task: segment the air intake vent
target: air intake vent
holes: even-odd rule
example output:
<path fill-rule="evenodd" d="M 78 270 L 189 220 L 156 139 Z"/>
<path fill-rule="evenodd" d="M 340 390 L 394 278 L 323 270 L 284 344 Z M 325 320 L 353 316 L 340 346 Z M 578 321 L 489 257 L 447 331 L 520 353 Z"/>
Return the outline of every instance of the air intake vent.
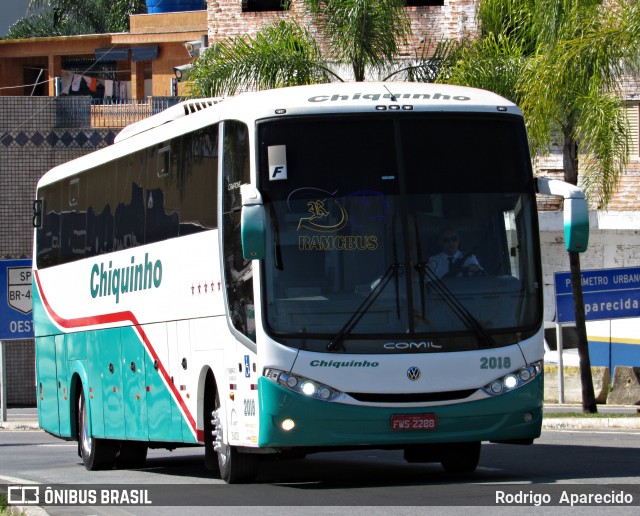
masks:
<path fill-rule="evenodd" d="M 365 402 L 382 403 L 415 403 L 460 400 L 467 398 L 477 391 L 474 389 L 464 390 L 427 393 L 409 393 L 391 394 L 387 393 L 383 394 L 373 393 L 346 393 L 350 396 L 359 401 Z"/>
<path fill-rule="evenodd" d="M 196 99 L 184 101 L 157 114 L 126 127 L 115 137 L 114 144 L 133 136 L 147 131 L 173 121 L 209 108 L 223 101 L 224 97 L 219 97 L 208 99 Z"/>

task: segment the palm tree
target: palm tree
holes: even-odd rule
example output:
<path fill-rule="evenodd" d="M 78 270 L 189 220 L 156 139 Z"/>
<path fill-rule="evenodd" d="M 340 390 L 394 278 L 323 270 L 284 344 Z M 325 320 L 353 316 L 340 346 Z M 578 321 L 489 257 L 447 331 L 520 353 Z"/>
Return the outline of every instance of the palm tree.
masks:
<path fill-rule="evenodd" d="M 591 202 L 602 208 L 607 206 L 627 162 L 628 150 L 628 131 L 623 104 L 616 94 L 616 89 L 625 73 L 635 72 L 640 41 L 640 8 L 634 0 L 481 0 L 478 12 L 481 37 L 463 50 L 461 59 L 447 70 L 443 77 L 446 81 L 493 89 L 512 99 L 522 107 L 527 122 L 530 140 L 535 154 L 546 154 L 554 135 L 560 135 L 563 142 L 563 164 L 565 181 L 583 186 Z M 569 257 L 574 292 L 583 396 L 583 412 L 597 412 L 591 375 L 582 297 L 579 254 L 570 252 Z"/>
<path fill-rule="evenodd" d="M 405 42 L 411 32 L 408 16 L 404 9 L 404 0 L 304 0 L 325 43 L 317 43 L 311 32 L 294 20 L 279 21 L 260 30 L 255 37 L 237 37 L 216 44 L 214 49 L 205 53 L 195 62 L 190 74 L 192 96 L 206 96 L 232 94 L 244 89 L 259 89 L 342 80 L 330 67 L 329 63 L 350 67 L 354 80 L 363 81 L 368 70 L 382 70 L 391 65 L 398 52 L 400 45 Z"/>
<path fill-rule="evenodd" d="M 333 75 L 329 70 L 318 45 L 308 30 L 297 24 L 282 20 L 265 27 L 253 38 L 245 37 L 236 37 L 216 44 L 215 48 L 206 52 L 198 58 L 188 76 L 191 95 L 195 97 L 226 95 L 232 95 L 241 90 L 253 90 L 314 83 L 328 82 Z"/>

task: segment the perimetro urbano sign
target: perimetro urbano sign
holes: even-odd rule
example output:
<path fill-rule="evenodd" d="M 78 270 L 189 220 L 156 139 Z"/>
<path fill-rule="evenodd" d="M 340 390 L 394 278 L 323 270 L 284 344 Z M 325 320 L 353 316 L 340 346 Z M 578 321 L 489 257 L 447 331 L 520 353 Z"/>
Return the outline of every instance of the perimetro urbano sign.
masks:
<path fill-rule="evenodd" d="M 32 261 L 27 259 L 19 260 L 0 260 L 0 340 L 12 340 L 33 338 L 34 334 L 33 328 L 32 305 Z"/>
<path fill-rule="evenodd" d="M 592 270 L 585 270 L 581 272 L 581 278 L 586 321 L 640 317 L 640 267 L 623 268 Z M 575 314 L 570 272 L 554 272 L 557 314 L 557 323 L 575 322 Z"/>

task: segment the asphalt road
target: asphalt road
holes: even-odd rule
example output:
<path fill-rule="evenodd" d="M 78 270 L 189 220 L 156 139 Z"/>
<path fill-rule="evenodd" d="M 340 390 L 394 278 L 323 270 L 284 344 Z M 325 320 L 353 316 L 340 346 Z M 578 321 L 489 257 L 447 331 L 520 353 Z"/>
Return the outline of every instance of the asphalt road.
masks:
<path fill-rule="evenodd" d="M 86 472 L 76 453 L 76 444 L 59 440 L 39 431 L 2 432 L 0 436 L 0 484 L 33 482 L 57 486 L 62 484 L 90 488 L 114 484 L 130 488 L 149 488 L 152 503 L 170 507 L 94 507 L 88 508 L 46 506 L 46 511 L 52 515 L 109 514 L 192 514 L 211 513 L 210 506 L 217 506 L 214 514 L 246 514 L 250 507 L 261 507 L 260 515 L 285 513 L 306 514 L 334 514 L 349 506 L 348 514 L 389 514 L 411 514 L 409 507 L 450 506 L 444 513 L 459 514 L 462 506 L 480 506 L 480 513 L 491 514 L 496 508 L 496 491 L 510 489 L 527 493 L 548 492 L 554 497 L 560 496 L 558 489 L 578 492 L 601 489 L 624 490 L 634 498 L 634 508 L 625 505 L 616 508 L 616 514 L 636 514 L 640 499 L 640 432 L 545 431 L 533 446 L 484 444 L 479 467 L 473 475 L 456 476 L 445 473 L 439 464 L 407 464 L 399 451 L 369 451 L 314 454 L 302 460 L 267 460 L 262 463 L 257 484 L 228 486 L 204 469 L 201 449 L 151 450 L 145 469 Z M 600 515 L 613 508 L 606 506 L 597 508 Z M 360 512 L 365 505 L 371 510 Z M 509 507 L 511 513 L 519 507 Z"/>

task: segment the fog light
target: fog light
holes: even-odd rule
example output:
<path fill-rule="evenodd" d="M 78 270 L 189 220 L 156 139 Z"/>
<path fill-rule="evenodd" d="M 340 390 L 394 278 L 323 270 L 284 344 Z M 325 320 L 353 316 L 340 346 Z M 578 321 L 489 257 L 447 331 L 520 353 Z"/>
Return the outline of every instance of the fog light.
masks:
<path fill-rule="evenodd" d="M 289 431 L 293 429 L 295 426 L 294 420 L 290 419 L 284 419 L 281 424 L 281 428 L 285 431 Z"/>
<path fill-rule="evenodd" d="M 532 374 L 530 370 L 528 369 L 522 369 L 519 373 L 519 375 L 520 379 L 524 382 L 526 382 L 531 378 Z"/>
<path fill-rule="evenodd" d="M 528 412 L 524 414 L 524 422 L 527 423 L 531 422 L 533 419 L 533 414 L 529 412 Z"/>

